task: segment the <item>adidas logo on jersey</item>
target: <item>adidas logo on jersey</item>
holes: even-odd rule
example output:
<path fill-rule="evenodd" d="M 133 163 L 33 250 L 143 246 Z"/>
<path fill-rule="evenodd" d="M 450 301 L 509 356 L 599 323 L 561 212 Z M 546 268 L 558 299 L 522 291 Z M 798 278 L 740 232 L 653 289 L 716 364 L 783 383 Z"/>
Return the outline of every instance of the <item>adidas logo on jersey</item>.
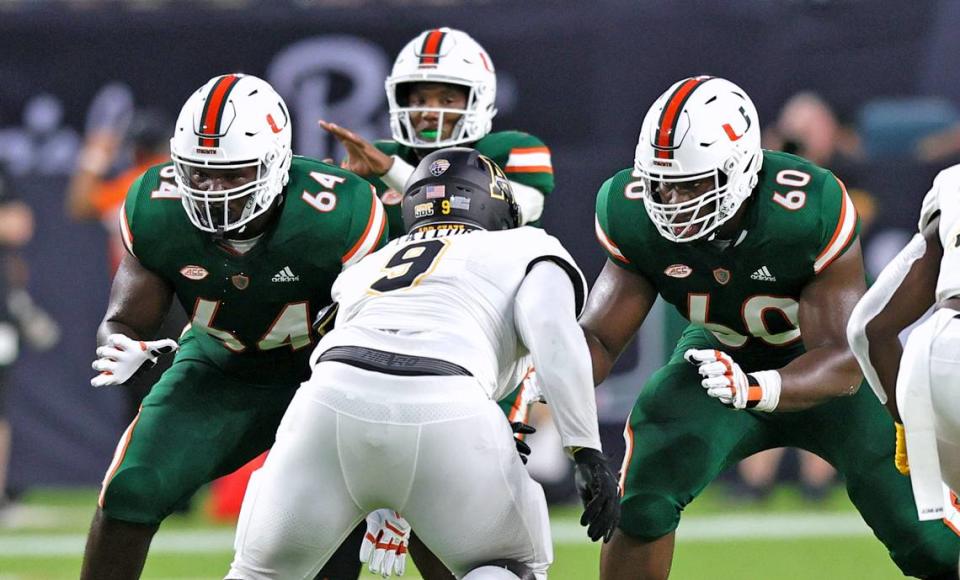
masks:
<path fill-rule="evenodd" d="M 753 273 L 750 277 L 755 280 L 772 282 L 776 282 L 776 277 L 772 275 L 768 268 L 766 266 L 762 266 Z"/>
<path fill-rule="evenodd" d="M 300 280 L 299 276 L 293 273 L 288 265 L 272 277 L 272 282 L 297 282 Z"/>

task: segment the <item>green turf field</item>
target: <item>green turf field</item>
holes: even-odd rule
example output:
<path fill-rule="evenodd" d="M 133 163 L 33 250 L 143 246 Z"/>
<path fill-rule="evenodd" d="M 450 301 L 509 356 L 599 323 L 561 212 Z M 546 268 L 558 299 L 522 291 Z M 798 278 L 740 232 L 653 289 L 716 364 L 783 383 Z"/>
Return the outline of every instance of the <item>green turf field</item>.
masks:
<path fill-rule="evenodd" d="M 780 489 L 770 500 L 758 505 L 729 504 L 720 486 L 709 489 L 686 513 L 680 529 L 672 579 L 677 580 L 833 580 L 883 580 L 903 577 L 887 557 L 883 546 L 869 534 L 840 489 L 824 503 L 814 506 L 804 503 L 791 488 Z M 86 529 L 96 497 L 95 490 L 35 490 L 0 523 L 0 580 L 44 580 L 77 578 Z M 232 526 L 208 524 L 200 509 L 191 515 L 169 518 L 156 538 L 143 578 L 149 579 L 222 579 L 231 557 Z M 550 571 L 551 580 L 588 580 L 597 577 L 598 546 L 589 543 L 577 522 L 578 511 L 574 508 L 558 508 L 552 512 L 556 560 Z M 410 568 L 404 578 L 420 578 Z M 377 577 L 365 574 L 365 580 Z"/>

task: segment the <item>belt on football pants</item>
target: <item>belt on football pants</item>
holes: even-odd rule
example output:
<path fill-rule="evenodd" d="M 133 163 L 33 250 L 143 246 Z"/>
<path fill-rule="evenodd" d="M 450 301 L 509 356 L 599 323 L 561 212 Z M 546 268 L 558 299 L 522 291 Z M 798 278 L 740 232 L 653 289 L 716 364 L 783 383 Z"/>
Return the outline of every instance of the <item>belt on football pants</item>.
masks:
<path fill-rule="evenodd" d="M 468 370 L 457 364 L 433 358 L 402 354 L 356 346 L 336 346 L 327 350 L 320 355 L 317 362 L 338 362 L 366 370 L 387 374 L 405 376 L 473 376 Z"/>

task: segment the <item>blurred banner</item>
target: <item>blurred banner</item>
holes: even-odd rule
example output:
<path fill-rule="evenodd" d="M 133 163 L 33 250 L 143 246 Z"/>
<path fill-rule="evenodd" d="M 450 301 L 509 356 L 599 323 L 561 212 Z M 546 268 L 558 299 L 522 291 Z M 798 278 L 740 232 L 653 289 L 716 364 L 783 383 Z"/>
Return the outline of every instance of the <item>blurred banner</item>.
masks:
<path fill-rule="evenodd" d="M 299 155 L 340 158 L 341 152 L 315 122 L 322 117 L 373 138 L 389 136 L 383 83 L 400 48 L 423 29 L 444 25 L 464 29 L 485 46 L 494 61 L 499 79 L 497 130 L 521 129 L 539 136 L 552 148 L 558 188 L 547 202 L 544 224 L 565 243 L 592 280 L 604 263 L 593 235 L 593 200 L 599 185 L 617 170 L 630 166 L 640 121 L 655 97 L 678 78 L 705 73 L 729 77 L 750 92 L 764 121 L 773 118 L 786 97 L 806 88 L 818 91 L 848 119 L 871 97 L 935 93 L 951 99 L 960 94 L 960 73 L 928 74 L 927 62 L 954 62 L 957 46 L 941 18 L 956 18 L 950 2 L 747 0 L 720 3 L 667 0 L 588 2 L 527 0 L 410 7 L 364 4 L 362 8 L 298 9 L 292 4 L 222 11 L 189 8 L 130 11 L 123 8 L 70 10 L 57 3 L 30 3 L 34 9 L 5 12 L 0 20 L 0 162 L 6 163 L 20 195 L 36 209 L 38 234 L 26 253 L 32 269 L 30 288 L 62 325 L 65 339 L 53 353 L 26 354 L 18 364 L 7 407 L 15 426 L 12 485 L 93 483 L 101 479 L 121 432 L 122 401 L 117 388 L 96 390 L 89 386 L 97 326 L 110 292 L 104 228 L 71 222 L 64 213 L 64 190 L 85 134 L 97 128 L 127 124 L 132 107 L 156 106 L 174 117 L 189 94 L 213 75 L 240 71 L 264 77 L 285 97 L 294 115 L 294 146 Z M 598 393 L 604 418 L 622 422 L 637 390 L 672 345 L 663 345 L 659 309 L 621 363 L 620 373 Z M 886 225 L 910 228 L 934 168 L 884 163 L 872 188 L 883 201 Z"/>

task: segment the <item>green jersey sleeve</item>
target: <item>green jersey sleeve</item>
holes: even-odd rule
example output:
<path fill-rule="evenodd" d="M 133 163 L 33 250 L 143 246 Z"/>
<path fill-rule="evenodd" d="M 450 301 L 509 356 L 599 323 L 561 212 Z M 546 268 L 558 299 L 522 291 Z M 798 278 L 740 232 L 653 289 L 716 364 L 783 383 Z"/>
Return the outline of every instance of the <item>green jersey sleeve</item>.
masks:
<path fill-rule="evenodd" d="M 555 186 L 551 152 L 542 140 L 530 134 L 518 131 L 503 131 L 489 134 L 476 143 L 475 147 L 478 151 L 494 160 L 504 171 L 510 180 L 536 189 L 545 195 L 551 193 Z"/>
<path fill-rule="evenodd" d="M 820 238 L 820 251 L 814 262 L 814 271 L 817 275 L 824 270 L 835 260 L 842 255 L 851 247 L 858 236 L 859 230 L 859 218 L 852 201 L 843 183 L 830 172 L 824 179 L 820 197 L 821 209 L 819 213 L 821 217 Z"/>
<path fill-rule="evenodd" d="M 630 247 L 643 248 L 642 242 L 636 238 L 640 235 L 640 230 L 629 225 L 631 211 L 637 211 L 637 207 L 625 208 L 627 204 L 642 204 L 642 199 L 627 199 L 632 179 L 631 170 L 624 169 L 605 181 L 601 186 L 597 194 L 595 220 L 595 234 L 600 244 L 612 262 L 633 272 L 642 273 L 636 261 L 628 255 Z M 640 206 L 639 211 L 646 211 Z"/>

